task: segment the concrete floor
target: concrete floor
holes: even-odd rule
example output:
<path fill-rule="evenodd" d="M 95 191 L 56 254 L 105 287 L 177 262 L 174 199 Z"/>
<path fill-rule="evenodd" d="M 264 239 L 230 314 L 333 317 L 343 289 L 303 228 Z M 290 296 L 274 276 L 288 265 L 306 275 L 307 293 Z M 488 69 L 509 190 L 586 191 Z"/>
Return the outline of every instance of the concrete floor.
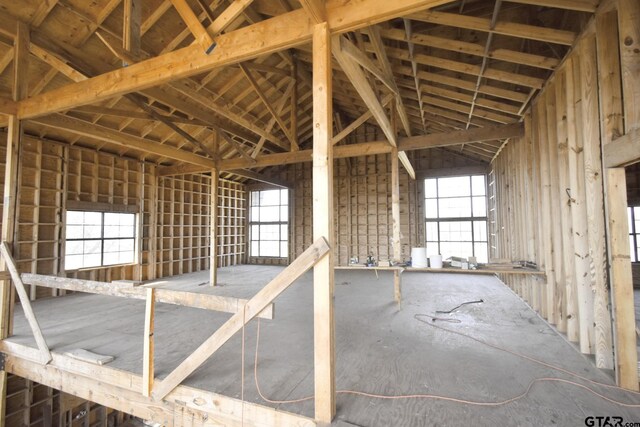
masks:
<path fill-rule="evenodd" d="M 365 271 L 336 271 L 336 388 L 390 395 L 428 393 L 479 401 L 500 401 L 522 393 L 532 379 L 540 377 L 570 377 L 483 345 L 467 338 L 434 328 L 415 320 L 414 315 L 450 309 L 464 301 L 484 299 L 485 303 L 465 306 L 452 315 L 462 323 L 441 323 L 446 327 L 568 369 L 595 380 L 612 384 L 611 379 L 538 317 L 530 308 L 495 277 L 451 274 L 406 273 L 403 277 L 403 304 L 401 308 L 393 301 L 392 273 Z M 334 424 L 340 426 L 499 426 L 584 425 L 586 416 L 622 416 L 626 422 L 640 422 L 640 409 L 618 407 L 578 388 L 559 383 L 538 383 L 524 399 L 500 407 L 481 407 L 443 401 L 420 399 L 385 400 L 341 394 L 337 398 L 338 409 Z M 74 295 L 63 298 L 36 301 L 34 308 L 49 344 L 57 352 L 79 348 L 117 357 L 110 366 L 141 374 L 144 302 L 102 296 Z M 271 399 L 283 400 L 309 396 L 313 391 L 312 275 L 307 273 L 276 300 L 275 319 L 261 321 L 258 375 L 262 392 Z M 220 325 L 230 315 L 161 304 L 156 309 L 156 376 L 164 377 Z M 220 269 L 218 288 L 205 286 L 209 273 L 203 272 L 157 281 L 158 286 L 238 297 L 251 297 L 283 268 L 271 266 L 238 266 Z M 241 389 L 241 338 L 236 335 L 186 381 L 187 385 L 239 398 Z M 271 405 L 258 397 L 253 376 L 257 321 L 253 321 L 246 329 L 245 376 L 245 400 L 313 417 L 313 402 Z M 11 340 L 34 345 L 22 313 L 16 309 L 15 335 Z M 619 391 L 597 388 L 599 392 L 619 400 L 640 403 L 640 396 L 628 396 Z"/>

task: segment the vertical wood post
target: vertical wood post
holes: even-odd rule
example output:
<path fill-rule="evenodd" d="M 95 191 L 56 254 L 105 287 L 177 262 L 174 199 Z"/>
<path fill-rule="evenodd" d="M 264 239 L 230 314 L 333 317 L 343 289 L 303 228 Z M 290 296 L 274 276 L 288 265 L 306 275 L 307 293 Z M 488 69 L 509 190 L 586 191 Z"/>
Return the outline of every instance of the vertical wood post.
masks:
<path fill-rule="evenodd" d="M 218 252 L 217 241 L 218 207 L 218 197 L 219 175 L 217 168 L 212 168 L 211 173 L 210 204 L 210 286 L 217 286 L 217 256 Z"/>
<path fill-rule="evenodd" d="M 144 336 L 143 359 L 143 372 L 142 385 L 143 387 L 142 394 L 147 397 L 151 396 L 154 380 L 154 331 L 155 309 L 155 288 L 148 288 L 146 294 L 146 304 L 145 315 Z"/>
<path fill-rule="evenodd" d="M 607 240 L 609 259 L 609 272 L 613 311 L 616 379 L 618 386 L 638 391 L 637 355 L 632 280 L 628 238 L 626 180 L 624 168 L 606 169 L 605 178 L 605 198 L 608 235 Z M 612 142 L 614 138 L 623 134 L 622 87 L 618 38 L 618 13 L 621 24 L 625 19 L 624 14 L 632 12 L 623 9 L 602 14 L 596 17 L 598 72 L 600 95 L 601 138 L 603 147 Z M 627 36 L 620 34 L 621 46 L 625 46 Z M 631 89 L 628 102 L 637 102 Z M 627 6 L 633 3 L 620 0 L 619 7 Z M 631 116 L 632 107 L 628 112 L 630 120 L 634 120 Z"/>
<path fill-rule="evenodd" d="M 14 240 L 14 235 L 16 227 L 17 195 L 17 190 L 19 179 L 19 155 L 21 140 L 21 124 L 16 116 L 9 116 L 7 139 L 4 190 L 4 198 L 2 206 L 2 218 L 1 241 L 7 243 L 10 248 Z M 25 77 L 27 73 L 30 38 L 28 25 L 18 22 L 16 36 L 14 41 L 13 76 L 13 84 L 12 95 L 14 102 L 26 98 L 28 89 Z M 14 296 L 10 280 L 0 280 L 0 339 L 8 338 L 12 332 Z M 5 421 L 7 376 L 5 371 L 0 372 L 0 427 L 4 427 Z M 4 259 L 0 259 L 0 271 L 7 271 L 7 265 Z"/>
<path fill-rule="evenodd" d="M 391 186 L 392 198 L 391 196 L 392 207 L 391 211 L 392 215 L 392 259 L 395 263 L 399 263 L 402 261 L 401 250 L 400 216 L 400 199 L 399 176 L 399 165 L 398 152 L 397 148 L 393 148 L 390 155 L 391 161 Z"/>
<path fill-rule="evenodd" d="M 329 425 L 335 413 L 335 362 L 333 297 L 334 291 L 333 249 L 335 237 L 333 231 L 333 153 L 331 140 L 332 136 L 332 79 L 330 34 L 327 22 L 315 25 L 313 33 L 313 230 L 314 240 L 324 237 L 329 242 L 331 249 L 314 267 L 314 358 L 315 380 L 315 417 L 319 425 Z"/>

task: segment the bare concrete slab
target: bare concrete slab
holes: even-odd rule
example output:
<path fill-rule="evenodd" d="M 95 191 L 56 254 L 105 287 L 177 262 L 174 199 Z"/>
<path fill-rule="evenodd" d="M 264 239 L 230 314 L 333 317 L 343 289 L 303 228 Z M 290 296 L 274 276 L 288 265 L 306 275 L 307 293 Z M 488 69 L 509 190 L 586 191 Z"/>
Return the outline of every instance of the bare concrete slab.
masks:
<path fill-rule="evenodd" d="M 403 303 L 400 308 L 394 301 L 392 272 L 336 271 L 336 383 L 338 389 L 387 395 L 434 394 L 475 401 L 500 401 L 522 394 L 533 379 L 541 377 L 573 378 L 455 334 L 434 328 L 414 319 L 416 314 L 432 315 L 437 310 L 448 310 L 465 301 L 483 299 L 485 303 L 463 306 L 451 316 L 461 323 L 442 323 L 443 327 L 546 361 L 594 380 L 612 384 L 611 379 L 538 317 L 530 308 L 495 277 L 449 274 L 405 273 L 403 277 Z M 337 396 L 338 411 L 334 424 L 342 426 L 446 426 L 450 425 L 499 426 L 583 425 L 587 416 L 622 416 L 627 421 L 640 422 L 640 409 L 623 408 L 603 400 L 581 389 L 560 383 L 538 383 L 524 399 L 498 407 L 483 407 L 432 399 L 380 399 L 342 393 Z M 36 301 L 34 308 L 48 342 L 55 353 L 80 348 L 116 358 L 108 365 L 141 374 L 144 302 L 94 295 L 75 295 L 62 298 Z M 313 394 L 312 274 L 306 274 L 276 300 L 275 320 L 261 320 L 257 373 L 262 394 L 273 400 L 299 399 Z M 156 307 L 156 375 L 163 378 L 231 315 L 160 304 Z M 207 287 L 208 271 L 155 281 L 154 286 L 245 298 L 249 298 L 282 270 L 280 266 L 238 266 L 220 269 L 218 288 Z M 186 381 L 187 385 L 236 397 L 241 395 L 241 336 L 237 334 Z M 245 328 L 245 399 L 313 417 L 313 402 L 271 404 L 264 401 L 256 390 L 254 375 L 257 320 Z M 35 346 L 22 313 L 17 308 L 14 341 Z M 626 402 L 640 403 L 640 397 L 597 386 L 596 391 Z"/>

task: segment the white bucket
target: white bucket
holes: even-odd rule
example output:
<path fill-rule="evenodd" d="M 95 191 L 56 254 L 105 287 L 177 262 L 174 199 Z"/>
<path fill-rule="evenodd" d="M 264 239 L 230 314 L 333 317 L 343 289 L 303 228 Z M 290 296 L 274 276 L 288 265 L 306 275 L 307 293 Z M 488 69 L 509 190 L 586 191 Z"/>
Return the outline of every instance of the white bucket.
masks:
<path fill-rule="evenodd" d="M 411 255 L 411 262 L 412 262 L 411 266 L 418 268 L 424 268 L 428 266 L 426 251 L 426 248 L 422 247 L 416 247 L 412 248 Z"/>
<path fill-rule="evenodd" d="M 429 259 L 431 269 L 432 268 L 442 268 L 443 266 L 443 262 L 442 255 L 431 255 Z"/>

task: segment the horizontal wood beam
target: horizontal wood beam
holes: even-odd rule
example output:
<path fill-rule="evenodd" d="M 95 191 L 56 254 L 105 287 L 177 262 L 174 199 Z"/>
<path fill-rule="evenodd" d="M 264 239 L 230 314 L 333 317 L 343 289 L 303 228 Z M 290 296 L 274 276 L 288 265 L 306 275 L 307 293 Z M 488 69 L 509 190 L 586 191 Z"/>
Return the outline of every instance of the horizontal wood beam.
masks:
<path fill-rule="evenodd" d="M 34 122 L 49 127 L 115 144 L 132 149 L 159 156 L 194 164 L 205 167 L 211 168 L 213 164 L 213 160 L 182 150 L 175 148 L 161 145 L 159 142 L 155 142 L 138 136 L 128 134 L 103 126 L 67 116 L 57 114 L 55 115 L 31 119 Z"/>
<path fill-rule="evenodd" d="M 524 136 L 524 127 L 523 123 L 516 123 L 500 126 L 478 128 L 456 131 L 445 133 L 431 134 L 400 139 L 398 148 L 405 151 L 429 148 L 444 147 L 462 144 L 467 144 L 485 141 L 496 140 L 500 140 Z"/>
<path fill-rule="evenodd" d="M 8 115 L 17 115 L 18 105 L 16 102 L 9 98 L 5 97 L 0 97 L 0 113 Z"/>
<path fill-rule="evenodd" d="M 512 2 L 516 3 L 555 8 L 578 11 L 593 13 L 595 12 L 597 7 L 600 2 L 597 0 L 509 0 Z"/>
<path fill-rule="evenodd" d="M 466 42 L 427 34 L 413 33 L 409 42 L 419 45 L 431 47 L 478 56 L 485 57 L 485 48 L 482 44 Z M 494 49 L 489 52 L 487 56 L 494 59 L 540 68 L 553 70 L 560 63 L 559 59 L 504 49 Z M 380 34 L 385 38 L 392 40 L 407 42 L 406 34 L 405 30 L 389 28 L 380 30 Z"/>
<path fill-rule="evenodd" d="M 516 123 L 500 126 L 489 126 L 482 128 L 472 128 L 468 130 L 463 130 L 403 138 L 398 138 L 399 150 L 406 151 L 459 145 L 524 136 L 524 129 L 522 123 Z M 242 159 L 229 159 L 220 161 L 220 167 L 223 171 L 256 167 L 265 167 L 286 164 L 312 162 L 312 150 L 302 150 L 297 152 L 268 154 L 257 156 L 255 165 Z M 373 141 L 373 142 L 334 146 L 334 159 L 391 153 L 392 148 L 387 141 Z M 195 166 L 182 166 L 169 169 L 174 172 L 179 168 L 182 173 L 194 173 L 205 172 L 206 169 Z M 159 173 L 163 172 L 163 168 L 159 168 Z"/>
<path fill-rule="evenodd" d="M 142 286 L 132 286 L 114 282 L 110 283 L 27 273 L 23 273 L 21 277 L 25 284 L 57 289 L 126 298 L 146 300 L 148 290 Z M 155 302 L 195 308 L 236 314 L 248 301 L 244 299 L 183 291 L 155 288 Z M 273 319 L 273 304 L 269 304 L 258 316 L 267 319 Z"/>
<path fill-rule="evenodd" d="M 470 16 L 444 12 L 424 11 L 419 13 L 411 15 L 410 18 L 418 21 L 456 27 L 485 32 L 492 32 L 503 35 L 564 45 L 571 46 L 575 40 L 577 36 L 574 32 L 550 28 L 516 23 L 497 21 L 492 29 L 491 19 Z"/>
<path fill-rule="evenodd" d="M 293 188 L 293 183 L 274 177 L 269 176 L 249 170 L 243 169 L 226 170 L 225 172 L 233 174 L 242 177 L 283 188 Z"/>
<path fill-rule="evenodd" d="M 23 101 L 19 104 L 18 115 L 22 119 L 35 117 L 92 103 L 166 83 L 170 81 L 195 75 L 226 65 L 236 63 L 306 43 L 311 41 L 313 24 L 304 9 L 299 9 L 221 35 L 216 38 L 217 48 L 209 55 L 203 55 L 199 45 L 192 45 L 80 82 L 58 88 Z M 332 34 L 339 34 L 400 16 L 451 2 L 453 0 L 398 0 L 391 2 L 381 2 L 377 0 L 364 0 L 356 2 L 345 2 L 341 0 L 332 0 L 326 4 L 328 25 Z"/>
<path fill-rule="evenodd" d="M 625 167 L 640 162 L 640 128 L 634 128 L 628 133 L 616 139 L 603 147 L 603 160 L 605 167 L 612 168 Z"/>

